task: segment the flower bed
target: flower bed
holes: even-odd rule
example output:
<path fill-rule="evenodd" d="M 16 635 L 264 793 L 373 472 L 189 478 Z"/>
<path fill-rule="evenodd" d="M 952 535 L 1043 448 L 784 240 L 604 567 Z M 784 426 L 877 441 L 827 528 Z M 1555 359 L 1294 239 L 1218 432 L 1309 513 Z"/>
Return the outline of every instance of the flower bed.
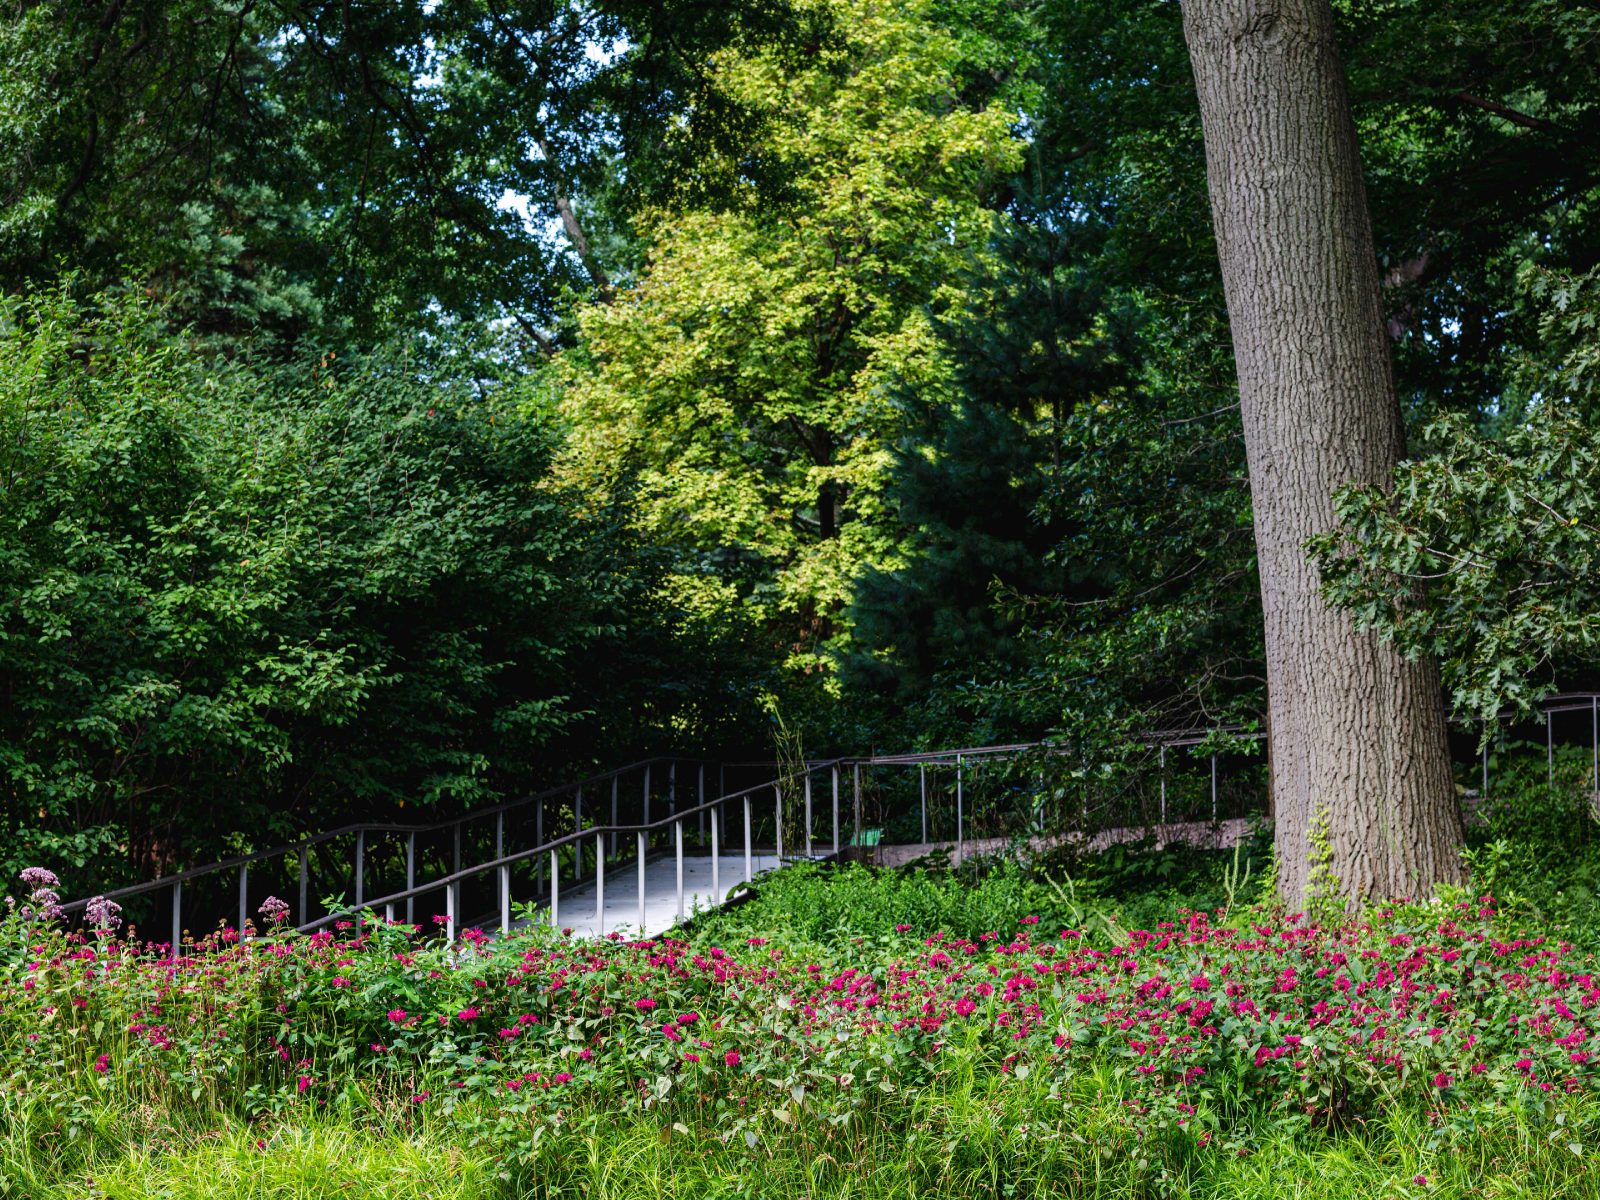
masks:
<path fill-rule="evenodd" d="M 1203 1144 L 1245 1147 L 1260 1127 L 1339 1126 L 1396 1103 L 1414 1106 L 1436 1123 L 1485 1105 L 1523 1105 L 1594 1088 L 1599 976 L 1566 946 L 1497 935 L 1492 901 L 1399 907 L 1332 929 L 1261 913 L 1234 925 L 1200 913 L 1127 934 L 1060 927 L 1029 915 L 1014 929 L 964 939 L 897 926 L 880 937 L 819 946 L 751 935 L 726 946 L 699 940 L 575 940 L 540 928 L 495 941 L 471 929 L 456 946 L 422 943 L 410 927 L 353 922 L 307 937 L 256 938 L 225 929 L 178 959 L 109 935 L 65 935 L 34 905 L 4 922 L 11 963 L 0 980 L 0 1038 L 7 1088 L 43 1096 L 115 1091 L 143 1104 L 208 1106 L 251 1118 L 337 1102 L 356 1089 L 414 1109 L 451 1111 L 509 1154 L 537 1143 L 527 1133 L 597 1109 L 649 1111 L 753 1144 L 765 1131 L 806 1119 L 840 1126 L 886 1112 L 958 1070 L 1040 1087 L 1107 1064 L 1126 1080 L 1128 1119 Z"/>

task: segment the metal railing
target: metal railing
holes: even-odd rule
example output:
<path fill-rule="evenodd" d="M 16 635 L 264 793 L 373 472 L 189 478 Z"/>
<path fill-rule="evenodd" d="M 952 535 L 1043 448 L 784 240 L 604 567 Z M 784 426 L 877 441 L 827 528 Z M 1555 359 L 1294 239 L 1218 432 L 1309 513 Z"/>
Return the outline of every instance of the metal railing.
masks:
<path fill-rule="evenodd" d="M 186 886 L 232 873 L 237 875 L 237 926 L 241 930 L 249 919 L 252 883 L 272 864 L 294 862 L 299 905 L 297 929 L 310 932 L 368 909 L 414 924 L 419 899 L 443 896 L 442 924 L 452 938 L 464 925 L 463 885 L 493 875 L 497 924 L 509 929 L 518 867 L 533 868 L 528 894 L 547 904 L 552 923 L 559 915 L 563 860 L 574 883 L 583 880 L 587 847 L 591 847 L 597 923 L 603 927 L 605 874 L 627 838 L 637 863 L 641 929 L 644 922 L 646 860 L 658 841 L 668 840 L 677 862 L 677 914 L 684 917 L 683 864 L 688 821 L 703 849 L 709 824 L 714 903 L 721 903 L 721 843 L 728 827 L 727 807 L 736 801 L 743 816 L 744 882 L 753 879 L 754 845 L 764 819 L 754 815 L 757 796 L 772 795 L 771 845 L 779 862 L 785 859 L 786 802 L 804 806 L 799 840 L 787 857 L 814 857 L 817 845 L 813 779 L 822 772 L 830 779 L 830 816 L 823 841 L 835 855 L 841 851 L 841 775 L 850 774 L 852 844 L 862 835 L 862 769 L 917 766 L 920 841 L 930 843 L 929 769 L 954 768 L 955 858 L 963 859 L 972 814 L 967 809 L 968 772 L 977 765 L 1036 752 L 1053 755 L 1066 751 L 1051 743 L 1031 742 L 804 761 L 800 772 L 784 775 L 773 762 L 738 762 L 658 756 L 518 799 L 432 823 L 354 823 L 264 850 L 203 865 L 104 893 L 104 898 L 118 901 L 170 890 L 171 945 L 182 946 Z M 1263 733 L 1230 729 L 1151 732 L 1140 743 L 1154 754 L 1160 786 L 1145 820 L 1168 822 L 1168 752 L 1201 745 L 1222 733 L 1239 740 L 1259 740 Z M 349 864 L 352 898 L 315 917 L 311 914 L 313 854 L 344 839 L 352 840 Z M 1542 707 L 1550 774 L 1554 778 L 1554 716 L 1588 712 L 1595 780 L 1600 780 L 1600 693 L 1566 693 L 1550 697 Z M 369 872 L 374 846 L 402 842 L 403 886 L 369 896 Z M 419 882 L 419 839 L 442 834 L 449 840 L 445 866 Z M 1209 754 L 1210 818 L 1219 817 L 1219 755 Z M 728 791 L 727 771 L 775 771 L 756 784 Z M 630 802 L 639 819 L 622 820 L 623 782 L 636 775 L 639 789 Z M 679 768 L 686 768 L 696 802 L 684 809 L 678 805 Z M 508 850 L 508 835 L 524 827 L 531 812 L 532 846 Z M 62 905 L 65 917 L 83 913 L 89 898 Z M 1483 748 L 1483 794 L 1488 792 L 1489 755 Z M 666 802 L 667 815 L 652 818 L 652 802 Z M 547 836 L 546 824 L 566 825 L 569 810 L 571 827 Z M 715 773 L 715 795 L 707 798 L 708 776 Z M 472 847 L 473 834 L 485 844 L 482 853 Z M 786 788 L 800 790 L 799 797 L 785 797 Z M 593 819 L 608 808 L 604 824 Z"/>

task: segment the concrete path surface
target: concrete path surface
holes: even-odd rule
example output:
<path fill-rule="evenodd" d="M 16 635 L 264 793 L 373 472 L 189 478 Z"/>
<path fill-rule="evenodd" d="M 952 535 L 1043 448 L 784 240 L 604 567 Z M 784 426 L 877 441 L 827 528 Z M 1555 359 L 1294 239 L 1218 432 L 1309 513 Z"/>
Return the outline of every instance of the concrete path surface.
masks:
<path fill-rule="evenodd" d="M 636 857 L 619 864 L 614 862 L 605 869 L 602 913 L 596 913 L 596 887 L 591 866 L 589 875 L 579 884 L 566 883 L 557 896 L 557 919 L 560 927 L 573 929 L 575 936 L 591 937 L 613 932 L 639 936 L 638 861 Z M 678 922 L 678 895 L 676 857 L 670 854 L 647 856 L 645 864 L 645 903 L 644 936 L 657 936 Z M 714 906 L 712 857 L 708 855 L 685 855 L 683 862 L 683 915 Z M 742 850 L 718 855 L 718 884 L 723 898 L 745 879 L 745 860 Z M 782 865 L 772 854 L 755 854 L 750 862 L 754 876 Z"/>

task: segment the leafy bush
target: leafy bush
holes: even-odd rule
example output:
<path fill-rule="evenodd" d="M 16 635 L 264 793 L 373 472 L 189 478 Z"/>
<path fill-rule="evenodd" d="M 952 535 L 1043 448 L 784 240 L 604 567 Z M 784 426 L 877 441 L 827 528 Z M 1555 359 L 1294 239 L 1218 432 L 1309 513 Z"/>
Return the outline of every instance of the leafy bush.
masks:
<path fill-rule="evenodd" d="M 527 788 L 556 760 L 595 756 L 595 743 L 573 734 L 585 714 L 607 713 L 606 737 L 652 741 L 668 722 L 692 730 L 695 697 L 719 685 L 714 663 L 672 644 L 672 609 L 652 594 L 652 571 L 611 516 L 548 484 L 557 431 L 513 397 L 443 372 L 430 356 L 396 349 L 354 361 L 214 357 L 163 333 L 146 307 L 118 302 L 87 309 L 54 295 L 0 308 L 0 868 L 42 860 L 94 868 L 84 873 L 105 884 L 254 841 L 256 845 L 400 804 L 469 806 Z"/>

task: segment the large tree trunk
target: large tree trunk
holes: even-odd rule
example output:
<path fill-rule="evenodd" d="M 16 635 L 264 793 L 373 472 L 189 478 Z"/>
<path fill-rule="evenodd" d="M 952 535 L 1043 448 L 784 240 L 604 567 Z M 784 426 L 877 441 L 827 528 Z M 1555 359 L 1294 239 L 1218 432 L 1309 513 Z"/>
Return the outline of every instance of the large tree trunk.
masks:
<path fill-rule="evenodd" d="M 1184 24 L 1203 121 L 1210 197 L 1238 373 L 1264 610 L 1270 715 L 1269 740 L 1280 888 L 1285 901 L 1297 906 L 1306 896 L 1316 828 L 1325 822 L 1331 870 L 1350 899 L 1424 895 L 1436 881 L 1460 879 L 1461 823 L 1454 799 L 1439 679 L 1431 662 L 1411 663 L 1322 601 L 1304 541 L 1335 525 L 1330 494 L 1350 482 L 1388 484 L 1403 448 L 1403 435 L 1384 331 L 1375 256 L 1354 131 L 1329 0 L 1184 0 Z"/>

